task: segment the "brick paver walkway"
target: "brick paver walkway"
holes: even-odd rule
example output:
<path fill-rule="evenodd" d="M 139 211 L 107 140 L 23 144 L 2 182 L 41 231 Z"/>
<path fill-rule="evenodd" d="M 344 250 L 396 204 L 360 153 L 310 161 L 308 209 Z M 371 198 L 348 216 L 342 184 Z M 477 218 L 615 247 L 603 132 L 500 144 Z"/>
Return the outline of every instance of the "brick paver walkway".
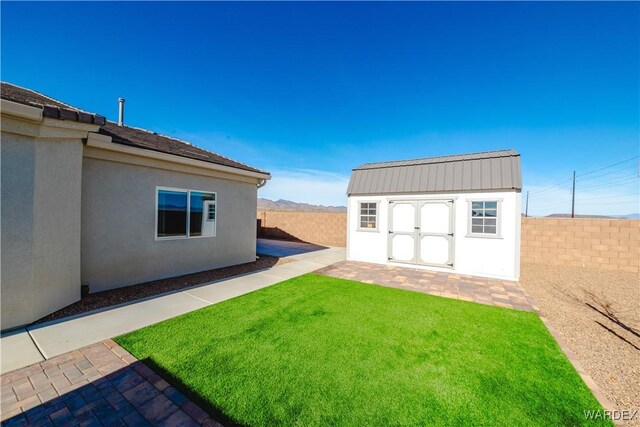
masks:
<path fill-rule="evenodd" d="M 143 426 L 148 425 L 175 426 L 194 426 L 203 425 L 220 426 L 208 414 L 146 366 L 110 339 L 0 376 L 1 392 L 1 413 L 2 425 L 61 426 L 93 426 L 112 425 Z"/>
<path fill-rule="evenodd" d="M 427 270 L 350 261 L 344 261 L 326 267 L 316 271 L 316 273 L 338 278 L 353 280 L 373 284 L 421 292 L 434 295 L 491 305 L 529 311 L 534 311 L 523 290 L 519 287 L 517 282 L 438 272 Z"/>

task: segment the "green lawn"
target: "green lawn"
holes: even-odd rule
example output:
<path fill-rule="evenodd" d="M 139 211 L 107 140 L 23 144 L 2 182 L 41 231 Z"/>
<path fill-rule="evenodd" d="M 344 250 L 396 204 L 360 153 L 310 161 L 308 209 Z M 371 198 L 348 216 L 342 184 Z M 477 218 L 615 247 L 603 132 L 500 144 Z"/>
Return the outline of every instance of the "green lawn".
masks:
<path fill-rule="evenodd" d="M 121 336 L 115 340 L 138 358 L 158 369 L 172 382 L 225 421 L 245 425 L 309 426 L 314 425 L 586 425 L 582 410 L 601 408 L 536 315 L 523 312 L 309 274 Z"/>

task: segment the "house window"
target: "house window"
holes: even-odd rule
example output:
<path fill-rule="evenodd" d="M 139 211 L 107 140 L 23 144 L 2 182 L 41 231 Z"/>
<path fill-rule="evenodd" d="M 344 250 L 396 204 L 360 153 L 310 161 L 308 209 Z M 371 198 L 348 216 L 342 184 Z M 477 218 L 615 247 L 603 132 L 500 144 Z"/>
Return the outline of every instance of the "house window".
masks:
<path fill-rule="evenodd" d="M 471 224 L 470 234 L 475 235 L 479 235 L 498 236 L 498 201 L 472 201 L 470 210 Z"/>
<path fill-rule="evenodd" d="M 360 202 L 359 207 L 359 229 L 364 230 L 377 230 L 377 202 Z"/>
<path fill-rule="evenodd" d="M 187 237 L 187 215 L 188 191 L 158 190 L 157 223 L 157 237 Z"/>
<path fill-rule="evenodd" d="M 209 237 L 215 236 L 216 228 L 216 193 L 190 190 L 172 189 L 157 189 L 157 211 L 156 238 L 170 238 Z"/>
<path fill-rule="evenodd" d="M 194 191 L 190 191 L 190 218 L 189 237 L 206 236 L 213 236 L 215 229 L 215 194 Z"/>

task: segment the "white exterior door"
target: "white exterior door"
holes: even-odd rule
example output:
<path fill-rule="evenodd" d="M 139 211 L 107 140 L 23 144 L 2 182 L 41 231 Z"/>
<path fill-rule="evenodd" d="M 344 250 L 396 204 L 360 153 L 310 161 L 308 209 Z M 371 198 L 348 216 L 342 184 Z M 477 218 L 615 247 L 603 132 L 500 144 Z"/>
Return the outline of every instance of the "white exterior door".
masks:
<path fill-rule="evenodd" d="M 453 215 L 453 200 L 415 200 L 411 201 L 389 201 L 389 229 L 388 260 L 423 265 L 453 267 L 454 262 L 453 233 L 454 220 Z"/>
<path fill-rule="evenodd" d="M 389 244 L 388 248 L 389 254 L 389 258 L 395 261 L 416 263 L 416 231 L 415 227 L 416 207 L 415 202 L 408 201 L 406 202 L 398 202 L 390 203 L 389 230 Z"/>

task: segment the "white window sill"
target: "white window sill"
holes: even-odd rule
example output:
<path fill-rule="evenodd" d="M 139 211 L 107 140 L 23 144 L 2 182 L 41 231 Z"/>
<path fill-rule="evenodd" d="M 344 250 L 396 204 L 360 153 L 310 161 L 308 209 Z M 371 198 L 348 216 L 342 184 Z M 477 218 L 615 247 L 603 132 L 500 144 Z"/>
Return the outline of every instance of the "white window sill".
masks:
<path fill-rule="evenodd" d="M 155 241 L 163 241 L 182 240 L 187 240 L 196 239 L 207 238 L 216 237 L 216 235 L 213 235 L 209 236 L 185 236 L 165 237 L 155 237 Z"/>
<path fill-rule="evenodd" d="M 495 239 L 500 240 L 504 239 L 503 237 L 499 235 L 481 234 L 466 234 L 465 237 L 468 238 L 474 238 L 491 239 Z"/>
<path fill-rule="evenodd" d="M 363 228 L 359 228 L 355 231 L 360 232 L 379 232 L 379 230 L 378 228 L 372 229 Z"/>

